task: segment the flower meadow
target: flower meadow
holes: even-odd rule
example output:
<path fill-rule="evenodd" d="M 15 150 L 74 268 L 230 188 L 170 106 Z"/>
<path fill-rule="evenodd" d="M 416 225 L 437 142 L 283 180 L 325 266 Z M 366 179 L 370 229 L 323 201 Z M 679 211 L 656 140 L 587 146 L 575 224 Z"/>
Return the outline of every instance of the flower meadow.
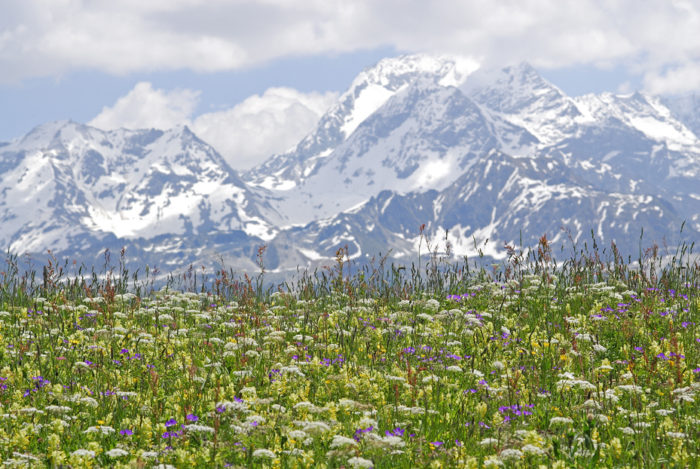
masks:
<path fill-rule="evenodd" d="M 541 254 L 529 267 L 511 255 L 509 264 L 486 269 L 425 270 L 436 282 L 401 277 L 405 271 L 396 269 L 372 284 L 363 270 L 345 275 L 343 267 L 289 288 L 256 293 L 250 281 L 240 289 L 220 289 L 222 274 L 189 292 L 167 285 L 153 290 L 118 288 L 114 277 L 52 281 L 53 268 L 35 288 L 5 273 L 0 309 L 0 458 L 7 467 L 295 467 L 396 468 L 425 467 L 697 467 L 700 436 L 700 302 L 697 264 L 631 269 L 618 261 L 576 260 L 558 265 Z"/>

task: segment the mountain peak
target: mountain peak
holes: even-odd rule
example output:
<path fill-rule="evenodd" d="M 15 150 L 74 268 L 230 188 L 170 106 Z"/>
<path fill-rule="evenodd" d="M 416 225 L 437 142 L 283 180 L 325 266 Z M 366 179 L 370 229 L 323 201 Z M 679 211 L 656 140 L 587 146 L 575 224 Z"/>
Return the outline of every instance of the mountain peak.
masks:
<path fill-rule="evenodd" d="M 465 81 L 467 76 L 479 68 L 478 63 L 471 58 L 453 55 L 441 55 L 414 54 L 382 59 L 376 64 L 363 70 L 354 81 L 351 89 L 364 83 L 372 83 L 391 89 L 404 84 L 420 76 L 431 77 L 444 86 L 457 86 Z"/>
<path fill-rule="evenodd" d="M 395 93 L 403 89 L 418 80 L 426 80 L 442 86 L 460 86 L 472 72 L 478 69 L 478 64 L 470 58 L 444 55 L 436 56 L 424 54 L 415 54 L 383 59 L 373 66 L 365 69 L 358 75 L 347 92 L 341 97 L 338 105 L 331 112 L 342 115 L 344 121 L 342 128 L 345 139 L 371 114 L 378 109 Z"/>
<path fill-rule="evenodd" d="M 480 69 L 473 73 L 465 82 L 461 89 L 467 94 L 475 94 L 480 92 L 485 89 L 496 90 L 501 94 L 509 94 L 518 95 L 536 93 L 540 93 L 552 90 L 561 95 L 565 95 L 555 86 L 542 77 L 536 69 L 526 62 L 521 62 L 517 64 L 511 65 L 500 68 Z"/>
<path fill-rule="evenodd" d="M 543 143 L 552 143 L 559 139 L 575 126 L 575 121 L 581 114 L 574 101 L 554 85 L 547 81 L 527 61 L 497 69 L 480 69 L 470 76 L 460 89 L 479 104 L 514 124 L 525 128 Z"/>
<path fill-rule="evenodd" d="M 64 133 L 73 133 L 80 132 L 88 127 L 84 125 L 70 120 L 58 120 L 39 125 L 34 128 L 17 142 L 21 146 L 35 149 L 46 148 L 55 144 L 57 139 L 65 139 Z"/>

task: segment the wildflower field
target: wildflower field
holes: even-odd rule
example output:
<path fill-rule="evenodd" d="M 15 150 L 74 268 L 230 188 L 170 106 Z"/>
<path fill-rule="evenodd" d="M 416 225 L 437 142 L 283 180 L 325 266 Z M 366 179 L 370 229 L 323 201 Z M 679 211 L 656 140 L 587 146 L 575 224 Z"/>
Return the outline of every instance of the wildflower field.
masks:
<path fill-rule="evenodd" d="M 700 386 L 699 269 L 696 262 L 641 260 L 635 269 L 617 256 L 607 262 L 593 256 L 574 258 L 557 265 L 542 249 L 528 260 L 511 252 L 507 263 L 489 268 L 438 269 L 430 263 L 419 277 L 401 268 L 348 271 L 349 264 L 301 278 L 295 285 L 263 291 L 249 279 L 235 282 L 223 271 L 186 288 L 136 288 L 126 271 L 84 277 L 64 274 L 50 265 L 41 282 L 26 274 L 4 272 L 0 310 L 0 458 L 4 465 L 27 467 L 330 467 L 361 468 L 460 467 L 698 467 L 700 433 Z"/>

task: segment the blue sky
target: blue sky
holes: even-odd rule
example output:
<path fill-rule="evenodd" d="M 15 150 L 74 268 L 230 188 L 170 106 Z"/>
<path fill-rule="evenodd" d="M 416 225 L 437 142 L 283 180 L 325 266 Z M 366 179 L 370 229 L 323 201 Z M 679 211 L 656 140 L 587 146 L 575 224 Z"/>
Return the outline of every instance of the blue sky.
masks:
<path fill-rule="evenodd" d="M 139 82 L 150 82 L 155 88 L 167 90 L 182 88 L 200 90 L 201 94 L 194 111 L 195 115 L 232 106 L 255 94 L 261 94 L 270 87 L 290 87 L 303 92 L 345 91 L 358 72 L 384 58 L 401 54 L 394 47 L 379 47 L 371 50 L 361 50 L 337 54 L 319 54 L 314 56 L 281 58 L 265 64 L 244 69 L 205 73 L 183 70 L 130 74 L 126 76 L 117 76 L 98 71 L 75 71 L 59 77 L 31 77 L 16 83 L 0 85 L 0 141 L 7 141 L 25 134 L 35 126 L 48 121 L 68 119 L 86 123 L 99 114 L 103 107 L 113 104 L 118 98 L 125 95 Z M 630 84 L 632 90 L 640 88 L 640 77 L 629 74 L 623 67 L 605 70 L 590 66 L 577 65 L 554 69 L 541 70 L 542 75 L 571 96 L 594 92 L 615 91 L 625 84 Z"/>
<path fill-rule="evenodd" d="M 241 69 L 203 73 L 186 69 L 145 73 L 131 73 L 125 76 L 111 74 L 100 71 L 74 71 L 62 76 L 31 77 L 16 83 L 0 84 L 0 141 L 7 141 L 25 134 L 37 125 L 48 121 L 70 119 L 79 122 L 88 122 L 101 112 L 102 107 L 112 105 L 118 98 L 127 94 L 139 82 L 151 82 L 154 88 L 169 90 L 184 88 L 202 91 L 194 111 L 196 115 L 233 106 L 254 94 L 261 94 L 270 87 L 290 87 L 303 92 L 344 91 L 361 70 L 385 57 L 399 55 L 398 51 L 391 47 L 379 47 L 374 49 L 332 54 L 324 53 L 311 56 L 279 58 L 268 63 Z"/>
<path fill-rule="evenodd" d="M 149 126 L 162 127 L 185 123 L 214 141 L 233 128 L 241 130 L 228 139 L 238 141 L 220 151 L 240 155 L 240 168 L 249 167 L 265 155 L 282 150 L 307 132 L 322 112 L 344 91 L 359 71 L 385 57 L 408 53 L 457 54 L 471 58 L 486 68 L 527 61 L 537 68 L 543 76 L 570 95 L 641 90 L 658 95 L 700 91 L 700 6 L 696 0 L 535 0 L 482 2 L 478 0 L 303 0 L 113 0 L 108 2 L 85 0 L 3 0 L 0 25 L 0 142 L 20 137 L 36 125 L 52 120 L 71 119 L 105 128 Z"/>

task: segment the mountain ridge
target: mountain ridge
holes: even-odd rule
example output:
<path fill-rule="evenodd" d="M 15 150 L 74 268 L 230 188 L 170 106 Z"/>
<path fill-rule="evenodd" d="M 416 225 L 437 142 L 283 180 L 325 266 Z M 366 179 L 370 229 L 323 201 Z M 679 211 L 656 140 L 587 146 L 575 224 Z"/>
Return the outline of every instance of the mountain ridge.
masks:
<path fill-rule="evenodd" d="M 292 151 L 273 156 L 253 169 L 239 174 L 216 151 L 188 128 L 103 131 L 68 120 L 40 125 L 21 138 L 0 147 L 0 241 L 6 249 L 41 253 L 48 249 L 67 256 L 96 255 L 105 247 L 129 245 L 139 259 L 171 265 L 226 259 L 244 269 L 255 267 L 256 247 L 266 243 L 270 269 L 282 271 L 329 261 L 346 244 L 351 258 L 362 260 L 387 251 L 398 259 L 411 259 L 426 236 L 436 245 L 448 240 L 455 255 L 476 255 L 476 245 L 488 245 L 487 254 L 495 259 L 504 257 L 503 243 L 534 245 L 544 232 L 556 243 L 579 242 L 591 229 L 602 243 L 636 246 L 642 226 L 650 241 L 677 243 L 695 239 L 700 231 L 700 139 L 691 127 L 700 111 L 689 98 L 666 107 L 667 100 L 641 94 L 568 96 L 525 63 L 496 70 L 477 70 L 475 64 L 460 58 L 419 55 L 386 59 L 363 71 L 312 131 Z"/>

